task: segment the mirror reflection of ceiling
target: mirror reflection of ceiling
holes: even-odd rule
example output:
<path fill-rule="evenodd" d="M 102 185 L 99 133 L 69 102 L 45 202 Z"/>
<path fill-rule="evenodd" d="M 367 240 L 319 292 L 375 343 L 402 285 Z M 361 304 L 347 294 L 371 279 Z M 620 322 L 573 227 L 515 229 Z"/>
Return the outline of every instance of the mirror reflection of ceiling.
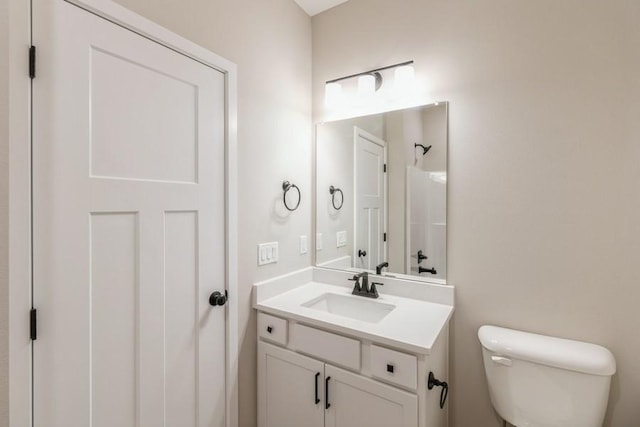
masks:
<path fill-rule="evenodd" d="M 295 0 L 298 4 L 309 16 L 313 16 L 322 12 L 338 5 L 344 3 L 349 0 Z"/>

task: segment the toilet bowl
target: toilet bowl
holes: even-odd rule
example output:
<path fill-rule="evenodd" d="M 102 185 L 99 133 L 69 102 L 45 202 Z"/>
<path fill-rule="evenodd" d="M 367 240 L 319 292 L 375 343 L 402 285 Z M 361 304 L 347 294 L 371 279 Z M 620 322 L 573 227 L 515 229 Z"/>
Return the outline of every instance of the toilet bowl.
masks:
<path fill-rule="evenodd" d="M 611 378 L 616 370 L 615 359 L 609 350 L 599 345 L 541 335 L 492 326 L 482 326 L 477 333 L 482 346 L 483 358 L 491 402 L 498 413 L 504 420 L 517 427 L 601 427 L 607 407 Z"/>

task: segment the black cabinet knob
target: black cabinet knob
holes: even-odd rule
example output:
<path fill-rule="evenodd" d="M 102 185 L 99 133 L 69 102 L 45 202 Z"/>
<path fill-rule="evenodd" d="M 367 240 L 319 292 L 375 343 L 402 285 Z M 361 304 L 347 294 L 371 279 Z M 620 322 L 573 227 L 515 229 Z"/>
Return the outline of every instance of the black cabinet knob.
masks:
<path fill-rule="evenodd" d="M 209 302 L 211 306 L 224 306 L 227 300 L 226 291 L 224 296 L 220 291 L 215 291 L 210 295 Z"/>
<path fill-rule="evenodd" d="M 358 257 L 365 257 L 367 255 L 366 251 L 359 249 L 358 252 Z"/>
<path fill-rule="evenodd" d="M 394 373 L 394 365 L 390 364 L 387 364 L 387 372 L 392 373 Z"/>
<path fill-rule="evenodd" d="M 273 329 L 273 327 L 271 326 L 269 326 L 267 327 L 267 331 L 270 335 L 272 333 Z"/>

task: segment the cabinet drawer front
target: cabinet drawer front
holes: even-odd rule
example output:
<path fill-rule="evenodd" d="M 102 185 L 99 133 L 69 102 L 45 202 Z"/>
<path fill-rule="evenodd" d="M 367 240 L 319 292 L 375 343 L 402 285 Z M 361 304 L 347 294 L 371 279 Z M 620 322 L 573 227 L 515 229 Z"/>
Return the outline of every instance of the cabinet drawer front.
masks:
<path fill-rule="evenodd" d="M 392 350 L 374 345 L 372 345 L 370 358 L 371 372 L 373 376 L 414 390 L 417 388 L 417 360 L 416 356 Z"/>
<path fill-rule="evenodd" d="M 258 335 L 267 340 L 286 346 L 287 342 L 287 321 L 283 319 L 259 312 L 258 315 Z"/>
<path fill-rule="evenodd" d="M 298 324 L 293 324 L 291 332 L 291 344 L 293 348 L 301 352 L 335 364 L 356 370 L 360 369 L 360 341 Z"/>

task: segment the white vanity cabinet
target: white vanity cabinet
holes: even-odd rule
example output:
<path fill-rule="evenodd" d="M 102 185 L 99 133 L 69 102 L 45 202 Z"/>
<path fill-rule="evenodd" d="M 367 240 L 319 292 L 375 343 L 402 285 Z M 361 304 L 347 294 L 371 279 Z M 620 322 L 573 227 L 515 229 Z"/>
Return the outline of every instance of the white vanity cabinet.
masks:
<path fill-rule="evenodd" d="M 324 389 L 324 363 L 261 341 L 258 344 L 258 351 L 259 415 L 259 426 L 264 427 L 323 427 L 325 418 L 323 393 Z"/>
<path fill-rule="evenodd" d="M 429 355 L 412 354 L 351 335 L 336 333 L 265 313 L 258 312 L 258 427 L 445 427 L 447 423 L 447 405 L 443 410 L 439 406 L 440 389 L 427 390 L 427 374 L 432 370 L 445 379 L 447 375 L 447 354 L 448 340 L 446 327 Z"/>

